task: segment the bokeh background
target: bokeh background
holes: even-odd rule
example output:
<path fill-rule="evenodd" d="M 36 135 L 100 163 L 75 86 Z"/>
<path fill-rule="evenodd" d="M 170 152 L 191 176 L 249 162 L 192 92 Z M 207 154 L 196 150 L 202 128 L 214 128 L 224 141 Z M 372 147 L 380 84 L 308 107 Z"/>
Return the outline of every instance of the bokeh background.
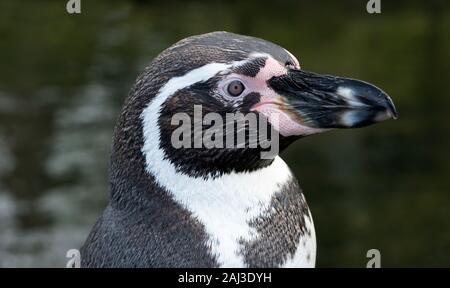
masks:
<path fill-rule="evenodd" d="M 450 11 L 446 1 L 382 1 L 382 14 L 371 15 L 366 12 L 366 1 L 208 1 L 203 2 L 91 1 L 82 0 L 82 14 L 69 16 L 65 9 L 66 1 L 27 1 L 1 0 L 0 5 L 0 267 L 65 267 L 67 249 L 80 247 L 107 202 L 108 196 L 107 168 L 113 127 L 125 97 L 138 74 L 162 50 L 178 40 L 190 35 L 222 30 L 257 36 L 282 45 L 298 57 L 303 68 L 312 71 L 364 79 L 381 87 L 393 97 L 401 118 L 362 129 L 337 131 L 300 140 L 283 153 L 283 157 L 297 175 L 304 190 L 315 220 L 318 242 L 317 267 L 366 267 L 366 250 L 377 247 L 381 252 L 381 263 L 383 267 L 450 266 L 450 78 Z"/>

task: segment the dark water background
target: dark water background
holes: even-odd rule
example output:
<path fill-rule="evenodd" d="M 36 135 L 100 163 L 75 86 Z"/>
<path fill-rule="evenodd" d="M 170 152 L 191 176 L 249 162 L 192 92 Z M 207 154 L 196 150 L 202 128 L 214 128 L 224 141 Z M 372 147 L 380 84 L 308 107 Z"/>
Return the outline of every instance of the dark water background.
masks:
<path fill-rule="evenodd" d="M 318 266 L 365 266 L 367 249 L 374 248 L 381 250 L 382 266 L 450 266 L 450 72 L 450 11 L 446 1 L 382 1 L 382 14 L 370 15 L 365 12 L 366 1 L 274 1 L 270 2 L 222 1 L 204 2 L 88 1 L 82 0 L 82 15 L 67 15 L 64 1 L 0 1 L 0 266 L 65 266 L 67 249 L 79 247 L 108 200 L 107 167 L 113 126 L 125 96 L 138 74 L 152 58 L 169 45 L 186 36 L 217 30 L 224 30 L 261 37 L 284 46 L 298 57 L 304 69 L 367 80 L 381 87 L 391 95 L 400 113 L 400 119 L 357 130 L 336 131 L 300 140 L 289 148 L 283 156 L 300 180 L 315 219 L 318 241 Z"/>

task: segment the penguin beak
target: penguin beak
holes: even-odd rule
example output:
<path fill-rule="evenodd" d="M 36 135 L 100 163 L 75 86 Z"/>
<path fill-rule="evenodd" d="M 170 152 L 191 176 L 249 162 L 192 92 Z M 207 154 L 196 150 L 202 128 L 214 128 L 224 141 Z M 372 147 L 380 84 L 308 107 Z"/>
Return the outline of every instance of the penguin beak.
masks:
<path fill-rule="evenodd" d="M 302 70 L 293 69 L 289 69 L 287 74 L 274 77 L 268 80 L 268 84 L 280 97 L 279 102 L 284 112 L 288 114 L 296 122 L 307 127 L 319 129 L 340 128 L 353 128 L 366 126 L 375 123 L 393 118 L 396 119 L 398 115 L 394 105 L 390 97 L 380 89 L 369 83 L 358 80 L 327 75 L 322 75 Z"/>

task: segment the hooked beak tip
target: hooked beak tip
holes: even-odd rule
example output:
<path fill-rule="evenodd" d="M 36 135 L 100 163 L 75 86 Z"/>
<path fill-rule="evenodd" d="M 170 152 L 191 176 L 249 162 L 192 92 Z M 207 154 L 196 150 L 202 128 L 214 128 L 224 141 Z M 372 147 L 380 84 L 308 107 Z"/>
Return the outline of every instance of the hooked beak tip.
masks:
<path fill-rule="evenodd" d="M 348 86 L 345 88 L 338 88 L 336 94 L 344 99 L 353 108 L 343 113 L 340 119 L 341 128 L 348 128 L 361 127 L 391 119 L 398 119 L 398 113 L 392 100 L 387 93 L 369 83 L 362 81 L 351 79 L 347 81 Z"/>
<path fill-rule="evenodd" d="M 393 119 L 396 120 L 398 119 L 398 113 L 392 100 L 386 93 L 387 105 L 387 113 L 391 116 L 389 117 Z"/>

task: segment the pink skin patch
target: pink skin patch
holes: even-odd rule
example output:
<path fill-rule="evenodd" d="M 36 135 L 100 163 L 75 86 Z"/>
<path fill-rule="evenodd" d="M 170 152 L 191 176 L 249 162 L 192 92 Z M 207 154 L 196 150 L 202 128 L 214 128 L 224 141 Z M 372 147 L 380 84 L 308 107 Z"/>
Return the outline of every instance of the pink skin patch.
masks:
<path fill-rule="evenodd" d="M 227 76 L 224 83 L 228 83 L 231 81 L 238 79 L 242 81 L 246 87 L 246 94 L 254 92 L 261 94 L 260 102 L 254 105 L 251 109 L 253 111 L 257 111 L 266 117 L 273 127 L 283 136 L 303 135 L 304 136 L 319 133 L 325 131 L 326 129 L 311 128 L 300 123 L 292 119 L 283 109 L 284 99 L 268 86 L 267 81 L 273 77 L 287 74 L 287 70 L 286 67 L 273 58 L 268 55 L 265 65 L 258 73 L 255 77 L 251 77 L 239 74 L 231 74 Z"/>

